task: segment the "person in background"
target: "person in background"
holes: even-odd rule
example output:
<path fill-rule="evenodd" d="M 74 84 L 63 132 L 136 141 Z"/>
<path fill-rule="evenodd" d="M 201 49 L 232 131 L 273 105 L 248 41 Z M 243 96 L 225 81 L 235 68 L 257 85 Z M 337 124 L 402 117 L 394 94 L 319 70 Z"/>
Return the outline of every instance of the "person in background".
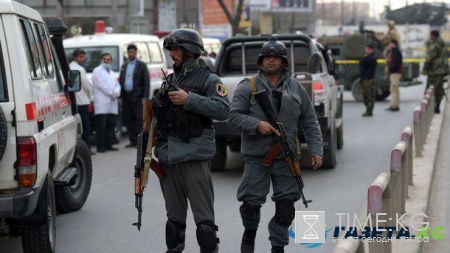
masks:
<path fill-rule="evenodd" d="M 150 77 L 147 65 L 143 62 L 136 58 L 137 52 L 137 48 L 133 43 L 127 46 L 128 61 L 121 66 L 119 82 L 121 86 L 121 92 L 123 116 L 123 121 L 126 126 L 130 143 L 124 147 L 136 147 L 137 143 L 137 135 L 141 130 L 143 121 L 142 114 L 143 107 L 142 100 L 144 98 L 149 98 Z"/>
<path fill-rule="evenodd" d="M 373 116 L 374 100 L 374 80 L 377 64 L 377 60 L 374 53 L 374 47 L 370 44 L 365 46 L 365 51 L 364 55 L 360 60 L 360 76 L 363 99 L 366 108 L 366 112 L 361 115 L 364 117 L 368 117 Z"/>
<path fill-rule="evenodd" d="M 440 36 L 439 31 L 433 30 L 430 34 L 430 39 L 427 43 L 427 52 L 422 74 L 427 75 L 427 85 L 425 91 L 431 86 L 434 86 L 435 104 L 434 113 L 440 113 L 440 104 L 445 94 L 444 85 L 444 77 L 450 73 L 449 66 L 447 60 L 448 55 L 446 47 L 444 40 Z"/>
<path fill-rule="evenodd" d="M 75 93 L 78 111 L 82 121 L 82 125 L 83 131 L 82 138 L 88 147 L 92 156 L 96 153 L 91 150 L 91 143 L 90 139 L 91 135 L 90 122 L 90 114 L 88 108 L 92 100 L 92 86 L 90 80 L 88 79 L 86 71 L 83 65 L 85 61 L 85 51 L 81 49 L 75 49 L 72 54 L 73 59 L 69 65 L 71 70 L 77 70 L 80 72 L 81 82 L 81 87 L 80 91 Z"/>
<path fill-rule="evenodd" d="M 119 150 L 111 145 L 116 142 L 116 138 L 114 132 L 116 126 L 118 111 L 118 98 L 121 90 L 120 85 L 116 80 L 115 75 L 111 70 L 112 56 L 108 53 L 103 53 L 100 58 L 100 65 L 93 70 L 92 79 L 94 91 L 94 110 L 96 123 L 97 145 L 97 152 L 102 153 L 108 150 L 111 151 L 116 151 Z"/>
<path fill-rule="evenodd" d="M 388 56 L 388 69 L 390 76 L 390 90 L 391 94 L 390 107 L 385 110 L 394 112 L 399 111 L 399 102 L 400 98 L 399 91 L 399 85 L 402 74 L 403 65 L 402 61 L 403 61 L 402 53 L 398 47 L 398 43 L 396 39 L 392 39 L 389 45 L 390 50 Z"/>

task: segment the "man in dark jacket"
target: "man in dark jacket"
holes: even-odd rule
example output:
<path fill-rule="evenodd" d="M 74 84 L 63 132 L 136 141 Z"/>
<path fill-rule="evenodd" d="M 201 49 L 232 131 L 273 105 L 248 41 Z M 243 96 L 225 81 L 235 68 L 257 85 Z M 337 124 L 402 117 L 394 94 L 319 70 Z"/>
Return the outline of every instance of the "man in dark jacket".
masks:
<path fill-rule="evenodd" d="M 362 89 L 363 99 L 364 103 L 366 107 L 366 112 L 361 116 L 366 117 L 373 115 L 374 99 L 374 90 L 373 86 L 374 82 L 374 78 L 377 65 L 377 60 L 374 54 L 374 47 L 371 45 L 367 45 L 365 49 L 365 55 L 361 58 L 360 63 L 360 76 Z"/>
<path fill-rule="evenodd" d="M 402 60 L 403 60 L 401 51 L 398 47 L 398 41 L 395 39 L 391 39 L 389 46 L 390 50 L 388 60 L 388 68 L 390 75 L 390 90 L 391 94 L 390 107 L 385 109 L 388 111 L 399 111 L 399 85 L 402 74 Z"/>
<path fill-rule="evenodd" d="M 126 147 L 136 147 L 137 141 L 137 136 L 142 127 L 142 109 L 142 98 L 149 98 L 149 94 L 150 78 L 148 69 L 146 64 L 136 58 L 137 52 L 137 47 L 133 44 L 131 44 L 127 47 L 128 61 L 122 65 L 120 73 L 121 96 L 123 102 L 122 109 L 123 121 L 127 129 L 130 142 Z"/>

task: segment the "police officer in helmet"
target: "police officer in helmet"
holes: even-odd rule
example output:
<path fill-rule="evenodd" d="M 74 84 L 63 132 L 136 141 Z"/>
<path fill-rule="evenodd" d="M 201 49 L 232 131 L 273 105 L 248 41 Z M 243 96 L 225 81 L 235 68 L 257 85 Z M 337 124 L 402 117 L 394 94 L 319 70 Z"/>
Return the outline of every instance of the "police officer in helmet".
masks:
<path fill-rule="evenodd" d="M 203 52 L 203 44 L 201 36 L 195 30 L 185 29 L 178 29 L 171 32 L 165 39 L 163 45 L 174 62 L 174 73 L 169 75 L 158 95 L 153 98 L 153 106 L 157 121 L 156 132 L 157 144 L 155 148 L 155 154 L 167 173 L 167 177 L 160 181 L 162 192 L 164 197 L 167 214 L 166 235 L 167 253 L 174 253 L 183 252 L 184 248 L 187 210 L 189 201 L 195 222 L 197 226 L 196 234 L 201 253 L 213 253 L 218 252 L 218 239 L 216 235 L 217 228 L 214 215 L 214 199 L 213 184 L 210 172 L 211 160 L 215 154 L 215 132 L 211 120 L 226 120 L 229 113 L 229 103 L 226 86 L 223 85 L 219 77 L 203 67 L 199 66 L 197 59 Z"/>
<path fill-rule="evenodd" d="M 322 165 L 323 147 L 322 137 L 316 114 L 306 91 L 287 68 L 288 64 L 287 49 L 285 45 L 274 38 L 270 38 L 262 47 L 257 62 L 260 68 L 257 74 L 250 79 L 246 78 L 239 85 L 233 97 L 228 123 L 231 128 L 241 132 L 241 151 L 245 158 L 245 163 L 243 177 L 237 193 L 237 199 L 243 202 L 239 209 L 245 230 L 243 234 L 241 245 L 241 253 L 255 253 L 255 239 L 260 219 L 260 208 L 266 201 L 266 197 L 269 192 L 271 182 L 273 186 L 272 200 L 275 204 L 275 213 L 269 223 L 269 239 L 272 246 L 271 253 L 284 253 L 284 247 L 289 244 L 288 229 L 294 219 L 295 211 L 294 203 L 301 198 L 300 192 L 295 179 L 292 175 L 282 152 L 273 151 L 272 147 L 278 142 L 277 137 L 279 133 L 267 120 L 265 113 L 251 94 L 265 90 L 272 94 L 269 98 L 279 122 L 283 124 L 290 149 L 296 152 L 295 156 L 299 156 L 299 146 L 297 135 L 300 122 L 303 127 L 305 134 L 314 169 L 318 169 Z M 263 166 L 263 160 L 268 152 L 275 152 L 276 158 L 269 162 L 270 166 Z"/>

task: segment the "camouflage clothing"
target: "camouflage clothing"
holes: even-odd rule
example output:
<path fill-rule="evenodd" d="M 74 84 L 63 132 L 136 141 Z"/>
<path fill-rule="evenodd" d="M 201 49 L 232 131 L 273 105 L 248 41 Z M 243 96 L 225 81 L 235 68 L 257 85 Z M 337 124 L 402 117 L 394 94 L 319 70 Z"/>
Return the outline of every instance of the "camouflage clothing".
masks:
<path fill-rule="evenodd" d="M 449 66 L 447 62 L 447 51 L 444 40 L 439 37 L 433 41 L 427 42 L 427 54 L 423 69 L 428 77 L 426 90 L 431 86 L 435 86 L 435 94 L 436 104 L 439 105 L 444 95 L 443 80 L 446 75 L 450 73 Z"/>
<path fill-rule="evenodd" d="M 439 37 L 432 41 L 427 44 L 427 53 L 426 58 L 423 69 L 428 76 L 433 75 L 445 75 L 449 74 L 449 66 L 447 62 L 447 51 L 444 40 Z"/>
<path fill-rule="evenodd" d="M 362 80 L 361 84 L 363 99 L 363 101 L 366 107 L 366 112 L 372 112 L 374 107 L 374 79 L 365 79 L 367 80 Z"/>

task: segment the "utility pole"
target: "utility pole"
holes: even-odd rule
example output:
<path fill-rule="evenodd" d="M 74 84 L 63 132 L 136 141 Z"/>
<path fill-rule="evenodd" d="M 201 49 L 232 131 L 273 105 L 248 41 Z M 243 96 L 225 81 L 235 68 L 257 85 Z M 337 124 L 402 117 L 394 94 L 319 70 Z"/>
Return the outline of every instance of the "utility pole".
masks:
<path fill-rule="evenodd" d="M 341 9 L 340 7 L 341 11 L 341 14 L 340 12 L 341 16 L 341 26 L 345 25 L 344 24 L 344 14 L 343 16 L 344 8 L 344 4 L 343 0 L 341 0 Z"/>

